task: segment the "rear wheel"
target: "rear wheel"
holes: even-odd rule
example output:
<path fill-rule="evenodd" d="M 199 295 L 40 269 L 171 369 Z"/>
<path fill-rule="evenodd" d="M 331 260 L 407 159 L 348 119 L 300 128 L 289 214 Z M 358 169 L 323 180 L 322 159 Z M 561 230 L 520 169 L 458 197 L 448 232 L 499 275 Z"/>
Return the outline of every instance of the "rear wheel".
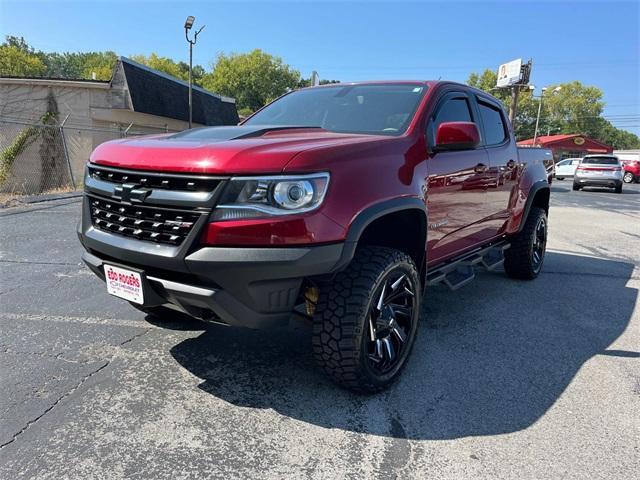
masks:
<path fill-rule="evenodd" d="M 418 271 L 412 259 L 405 253 L 387 247 L 364 247 L 359 249 L 348 267 L 336 275 L 332 282 L 320 287 L 320 294 L 314 319 L 312 343 L 314 357 L 318 365 L 337 383 L 351 390 L 366 392 L 376 392 L 388 387 L 399 375 L 407 360 L 416 335 L 419 317 L 421 291 Z"/>
<path fill-rule="evenodd" d="M 625 172 L 625 173 L 623 177 L 623 181 L 626 183 L 632 183 L 634 180 L 634 175 L 630 172 Z"/>
<path fill-rule="evenodd" d="M 615 187 L 615 193 L 620 194 L 622 193 L 622 183 L 621 183 Z"/>
<path fill-rule="evenodd" d="M 563 179 L 564 181 L 564 177 L 556 177 L 558 176 L 554 177 L 558 180 L 562 181 Z"/>
<path fill-rule="evenodd" d="M 547 219 L 545 210 L 538 207 L 532 207 L 522 231 L 512 238 L 510 248 L 505 251 L 505 258 L 504 267 L 507 275 L 513 278 L 530 280 L 536 278 L 540 272 L 542 267 L 546 250 L 547 232 Z"/>
<path fill-rule="evenodd" d="M 572 187 L 573 191 L 579 191 L 581 188 L 582 187 L 578 184 L 574 182 Z"/>

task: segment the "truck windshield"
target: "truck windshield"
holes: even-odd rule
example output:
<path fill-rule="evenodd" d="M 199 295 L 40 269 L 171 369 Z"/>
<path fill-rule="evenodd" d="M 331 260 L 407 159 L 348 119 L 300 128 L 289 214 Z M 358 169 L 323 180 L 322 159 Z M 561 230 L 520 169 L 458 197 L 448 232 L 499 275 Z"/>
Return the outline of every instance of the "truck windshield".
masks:
<path fill-rule="evenodd" d="M 318 127 L 335 132 L 392 135 L 400 135 L 406 130 L 427 88 L 425 85 L 407 84 L 376 84 L 374 85 L 342 85 L 300 90 L 284 96 L 257 113 L 246 121 L 244 125 L 295 126 L 303 126 Z"/>

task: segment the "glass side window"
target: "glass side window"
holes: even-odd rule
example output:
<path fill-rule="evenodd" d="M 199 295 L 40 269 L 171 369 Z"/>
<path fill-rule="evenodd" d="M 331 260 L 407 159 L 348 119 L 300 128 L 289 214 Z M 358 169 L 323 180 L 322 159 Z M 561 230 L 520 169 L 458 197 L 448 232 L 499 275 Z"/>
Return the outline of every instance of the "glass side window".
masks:
<path fill-rule="evenodd" d="M 495 145 L 503 143 L 507 137 L 504 121 L 501 112 L 497 107 L 481 102 L 478 103 L 481 118 L 484 126 L 485 136 L 485 141 L 486 145 Z"/>
<path fill-rule="evenodd" d="M 435 145 L 435 136 L 439 125 L 445 122 L 473 122 L 471 115 L 468 100 L 462 96 L 458 98 L 452 98 L 448 100 L 441 106 L 433 119 L 429 122 L 428 135 L 431 145 Z"/>

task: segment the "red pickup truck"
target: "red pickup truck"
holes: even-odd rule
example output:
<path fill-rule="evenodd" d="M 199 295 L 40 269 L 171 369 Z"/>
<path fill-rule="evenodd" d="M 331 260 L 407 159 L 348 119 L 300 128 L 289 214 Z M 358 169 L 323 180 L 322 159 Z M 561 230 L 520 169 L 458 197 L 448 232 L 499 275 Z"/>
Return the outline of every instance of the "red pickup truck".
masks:
<path fill-rule="evenodd" d="M 492 269 L 502 266 L 513 279 L 534 279 L 541 270 L 545 253 L 550 190 L 546 165 L 552 164 L 549 150 L 517 148 L 510 125 L 500 103 L 490 95 L 459 83 L 426 81 L 341 84 L 304 89 L 284 95 L 237 126 L 201 128 L 178 133 L 106 142 L 94 151 L 86 169 L 83 211 L 78 233 L 84 248 L 83 260 L 107 285 L 108 291 L 149 314 L 162 315 L 176 310 L 203 320 L 235 326 L 261 328 L 287 323 L 293 316 L 312 323 L 312 352 L 319 366 L 342 386 L 359 391 L 378 391 L 388 386 L 401 372 L 415 340 L 425 286 L 442 283 L 454 290 L 472 280 L 477 267 Z"/>

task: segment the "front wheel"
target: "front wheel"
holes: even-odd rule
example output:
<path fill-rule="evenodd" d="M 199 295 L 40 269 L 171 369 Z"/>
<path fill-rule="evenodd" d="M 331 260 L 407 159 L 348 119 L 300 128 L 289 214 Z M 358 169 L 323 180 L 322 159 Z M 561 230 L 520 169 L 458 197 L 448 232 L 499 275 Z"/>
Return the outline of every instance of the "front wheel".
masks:
<path fill-rule="evenodd" d="M 530 212 L 527 218 L 523 229 L 511 239 L 511 245 L 505 252 L 505 258 L 504 267 L 507 275 L 513 278 L 529 280 L 536 278 L 541 271 L 546 250 L 547 234 L 547 217 L 544 209 L 537 207 L 533 207 Z"/>
<path fill-rule="evenodd" d="M 419 317 L 421 292 L 418 270 L 411 257 L 401 251 L 384 247 L 364 247 L 359 249 L 347 268 L 335 276 L 332 282 L 321 286 L 319 299 L 314 317 L 312 344 L 314 357 L 318 365 L 337 383 L 351 390 L 371 393 L 385 389 L 398 377 L 407 360 L 416 335 Z"/>
<path fill-rule="evenodd" d="M 626 183 L 632 183 L 634 180 L 634 175 L 630 172 L 625 172 L 625 173 L 623 177 L 623 181 Z"/>

